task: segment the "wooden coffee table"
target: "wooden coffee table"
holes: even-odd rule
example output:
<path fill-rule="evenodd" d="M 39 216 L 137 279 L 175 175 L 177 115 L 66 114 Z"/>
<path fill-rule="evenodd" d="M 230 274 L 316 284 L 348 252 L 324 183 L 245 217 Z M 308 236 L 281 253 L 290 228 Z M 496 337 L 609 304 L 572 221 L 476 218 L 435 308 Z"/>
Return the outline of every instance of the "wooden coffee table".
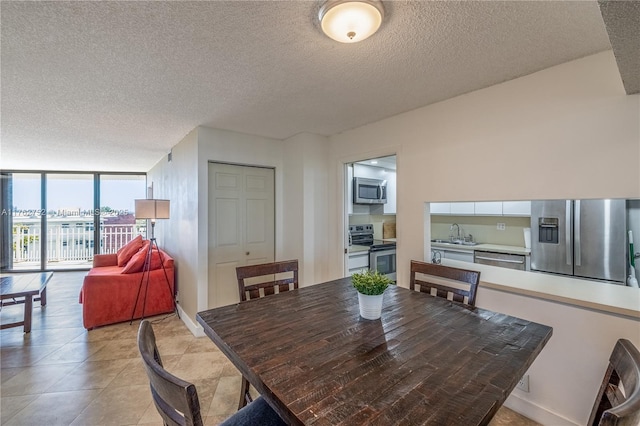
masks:
<path fill-rule="evenodd" d="M 40 301 L 41 306 L 46 306 L 46 286 L 54 272 L 39 272 L 37 273 L 6 273 L 0 274 L 0 303 L 4 306 L 16 304 L 25 304 L 23 321 L 5 324 L 0 324 L 0 329 L 4 329 L 24 325 L 24 333 L 29 333 L 31 329 L 33 301 Z M 6 299 L 14 299 L 6 303 Z"/>

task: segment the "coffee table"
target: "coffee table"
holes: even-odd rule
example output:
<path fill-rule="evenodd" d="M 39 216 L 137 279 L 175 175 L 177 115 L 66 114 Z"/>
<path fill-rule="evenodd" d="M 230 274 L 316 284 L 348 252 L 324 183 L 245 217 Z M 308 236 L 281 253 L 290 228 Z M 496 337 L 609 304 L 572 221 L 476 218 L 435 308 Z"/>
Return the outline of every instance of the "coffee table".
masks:
<path fill-rule="evenodd" d="M 46 287 L 54 272 L 39 272 L 37 273 L 6 273 L 0 274 L 0 302 L 3 306 L 17 304 L 25 304 L 23 321 L 16 322 L 0 325 L 0 329 L 3 329 L 20 326 L 24 326 L 24 332 L 29 333 L 31 329 L 33 301 L 40 301 L 41 306 L 46 306 Z M 7 299 L 14 299 L 8 303 L 3 301 Z"/>

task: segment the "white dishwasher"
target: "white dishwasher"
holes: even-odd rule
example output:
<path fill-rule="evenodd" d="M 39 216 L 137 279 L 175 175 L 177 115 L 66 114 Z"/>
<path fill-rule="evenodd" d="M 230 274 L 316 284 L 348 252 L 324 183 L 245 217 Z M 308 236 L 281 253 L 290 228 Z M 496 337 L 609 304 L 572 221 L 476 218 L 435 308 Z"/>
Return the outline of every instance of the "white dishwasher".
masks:
<path fill-rule="evenodd" d="M 474 263 L 474 257 L 472 249 L 465 249 L 433 247 L 431 250 L 433 263 L 440 263 L 436 260 L 441 259 L 449 259 Z"/>
<path fill-rule="evenodd" d="M 526 256 L 522 255 L 482 251 L 476 250 L 474 253 L 474 263 L 495 266 L 523 271 L 526 270 Z"/>

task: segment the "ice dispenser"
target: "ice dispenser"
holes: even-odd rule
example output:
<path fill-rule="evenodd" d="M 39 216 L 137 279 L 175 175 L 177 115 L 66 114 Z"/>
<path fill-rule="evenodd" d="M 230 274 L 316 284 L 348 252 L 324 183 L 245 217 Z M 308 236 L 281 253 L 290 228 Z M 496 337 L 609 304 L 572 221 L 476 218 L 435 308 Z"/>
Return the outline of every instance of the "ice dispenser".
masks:
<path fill-rule="evenodd" d="M 558 218 L 539 217 L 539 230 L 538 234 L 540 243 L 558 244 L 558 237 L 559 233 L 558 224 Z"/>

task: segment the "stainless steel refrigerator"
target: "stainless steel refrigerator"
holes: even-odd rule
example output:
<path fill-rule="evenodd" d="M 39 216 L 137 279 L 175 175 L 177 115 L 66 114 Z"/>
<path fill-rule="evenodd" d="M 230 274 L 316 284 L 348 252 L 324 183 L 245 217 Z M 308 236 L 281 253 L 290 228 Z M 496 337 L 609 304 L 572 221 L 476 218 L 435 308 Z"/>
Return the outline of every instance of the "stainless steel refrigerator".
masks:
<path fill-rule="evenodd" d="M 624 285 L 626 280 L 627 270 L 626 221 L 625 200 L 552 200 L 548 201 L 532 201 L 531 210 L 531 270 L 573 276 Z"/>

